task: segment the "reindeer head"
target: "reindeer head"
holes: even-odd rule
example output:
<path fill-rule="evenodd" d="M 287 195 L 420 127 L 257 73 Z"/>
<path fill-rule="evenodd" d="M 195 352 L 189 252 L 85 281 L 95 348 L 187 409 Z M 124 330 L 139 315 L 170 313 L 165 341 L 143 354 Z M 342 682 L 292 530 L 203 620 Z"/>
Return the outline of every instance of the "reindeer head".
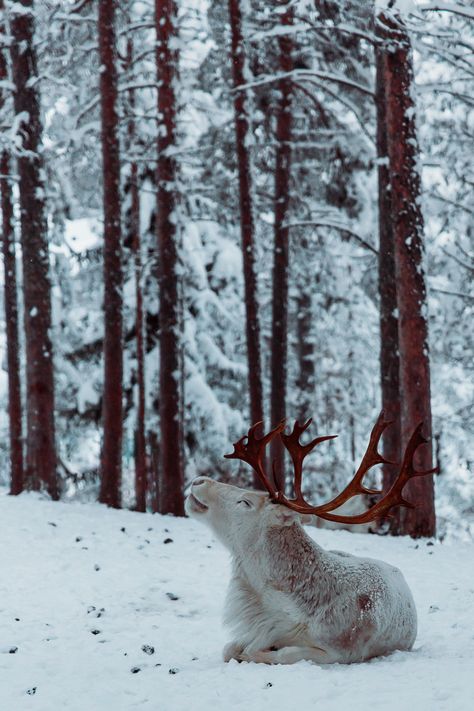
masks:
<path fill-rule="evenodd" d="M 266 492 L 253 491 L 218 482 L 206 477 L 199 477 L 193 481 L 190 493 L 186 500 L 185 508 L 188 515 L 209 525 L 221 542 L 235 554 L 242 553 L 254 546 L 264 531 L 272 528 L 290 525 L 301 520 L 300 514 L 272 501 Z"/>

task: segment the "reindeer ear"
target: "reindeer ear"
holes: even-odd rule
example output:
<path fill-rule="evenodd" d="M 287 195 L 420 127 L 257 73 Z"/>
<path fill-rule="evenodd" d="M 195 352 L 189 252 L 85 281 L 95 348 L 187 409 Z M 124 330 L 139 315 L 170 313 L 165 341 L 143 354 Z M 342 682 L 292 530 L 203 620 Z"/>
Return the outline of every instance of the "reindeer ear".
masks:
<path fill-rule="evenodd" d="M 300 514 L 299 517 L 300 523 L 303 525 L 310 525 L 312 524 L 315 517 L 313 515 L 309 514 Z"/>
<path fill-rule="evenodd" d="M 291 525 L 298 517 L 298 514 L 294 511 L 284 506 L 280 505 L 276 507 L 275 515 L 277 520 L 280 525 L 287 526 Z"/>

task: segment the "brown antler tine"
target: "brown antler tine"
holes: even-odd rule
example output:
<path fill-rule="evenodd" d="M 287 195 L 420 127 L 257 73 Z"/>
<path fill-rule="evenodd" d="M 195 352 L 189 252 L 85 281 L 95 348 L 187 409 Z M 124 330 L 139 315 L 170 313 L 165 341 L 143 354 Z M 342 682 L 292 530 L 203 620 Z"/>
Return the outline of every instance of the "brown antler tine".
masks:
<path fill-rule="evenodd" d="M 404 475 L 405 484 L 410 479 L 419 476 L 423 476 L 439 472 L 438 471 L 438 466 L 428 470 L 419 471 L 415 470 L 414 463 L 414 458 L 417 450 L 420 446 L 429 442 L 429 440 L 422 434 L 422 430 L 424 423 L 420 422 L 413 432 L 406 447 L 401 467 L 401 471 Z"/>
<path fill-rule="evenodd" d="M 379 489 L 371 489 L 363 485 L 363 478 L 370 468 L 378 464 L 390 463 L 378 452 L 378 446 L 383 433 L 392 422 L 384 420 L 384 412 L 382 409 L 372 429 L 366 451 L 358 468 L 353 478 L 340 494 L 325 504 L 318 507 L 321 513 L 326 513 L 334 510 L 351 498 L 360 494 L 374 495 L 382 493 Z"/>
<path fill-rule="evenodd" d="M 269 480 L 265 472 L 263 464 L 263 459 L 266 446 L 272 439 L 284 429 L 285 423 L 285 419 L 269 432 L 260 438 L 256 436 L 256 430 L 263 423 L 259 422 L 250 427 L 247 434 L 237 441 L 234 445 L 234 452 L 224 455 L 225 458 L 232 459 L 239 459 L 249 464 L 254 470 L 264 486 L 272 497 L 275 493 L 275 488 Z"/>
<path fill-rule="evenodd" d="M 292 432 L 288 435 L 281 433 L 281 438 L 285 447 L 289 453 L 293 462 L 294 472 L 294 483 L 295 501 L 304 503 L 304 499 L 301 492 L 302 478 L 302 466 L 304 458 L 319 444 L 325 441 L 337 437 L 337 435 L 330 435 L 315 438 L 305 445 L 301 444 L 299 440 L 302 433 L 306 431 L 312 422 L 312 417 L 302 425 L 295 421 Z"/>
<path fill-rule="evenodd" d="M 416 508 L 414 504 L 403 497 L 403 489 L 410 479 L 419 476 L 424 476 L 432 474 L 438 471 L 437 467 L 428 470 L 420 471 L 415 470 L 414 465 L 414 456 L 419 446 L 428 442 L 428 441 L 422 434 L 423 423 L 419 423 L 412 434 L 406 446 L 399 474 L 389 491 L 375 504 L 367 511 L 362 514 L 351 516 L 344 516 L 330 513 L 316 514 L 328 520 L 344 523 L 367 523 L 382 516 L 387 516 L 392 508 L 396 506 L 400 506 L 411 509 Z"/>

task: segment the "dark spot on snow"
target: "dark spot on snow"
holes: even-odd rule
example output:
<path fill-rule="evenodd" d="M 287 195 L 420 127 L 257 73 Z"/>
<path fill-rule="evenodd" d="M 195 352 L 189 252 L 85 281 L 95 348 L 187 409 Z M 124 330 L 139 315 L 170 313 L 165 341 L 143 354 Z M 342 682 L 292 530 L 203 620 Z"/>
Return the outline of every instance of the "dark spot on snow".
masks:
<path fill-rule="evenodd" d="M 132 674 L 135 674 L 141 671 L 141 668 L 139 667 L 132 667 L 130 671 L 131 671 Z"/>
<path fill-rule="evenodd" d="M 207 548 L 210 549 L 213 547 L 211 545 L 207 545 Z"/>
<path fill-rule="evenodd" d="M 53 527 L 57 527 L 57 524 L 55 522 L 49 521 L 48 520 L 48 525 L 52 526 Z"/>
<path fill-rule="evenodd" d="M 16 618 L 18 617 L 14 618 L 16 622 L 17 620 L 17 622 L 20 621 L 20 618 Z"/>
<path fill-rule="evenodd" d="M 14 646 L 9 649 L 9 654 L 14 654 L 18 651 L 18 647 L 16 646 Z"/>
<path fill-rule="evenodd" d="M 419 549 L 419 544 L 416 544 L 414 547 L 414 549 Z"/>
<path fill-rule="evenodd" d="M 163 532 L 168 533 L 169 533 L 169 529 L 165 528 L 164 527 Z"/>
<path fill-rule="evenodd" d="M 426 544 L 426 546 L 434 546 L 434 543 L 432 541 L 428 541 Z"/>
<path fill-rule="evenodd" d="M 82 537 L 81 536 L 77 536 L 75 539 L 75 542 L 79 542 L 82 541 Z"/>
<path fill-rule="evenodd" d="M 125 527 L 121 527 L 120 531 L 124 533 L 126 532 L 126 528 Z"/>
<path fill-rule="evenodd" d="M 151 531 L 154 529 L 152 527 L 148 527 L 147 530 L 147 531 Z"/>
<path fill-rule="evenodd" d="M 431 555 L 433 554 L 433 551 L 429 551 L 428 554 Z"/>
<path fill-rule="evenodd" d="M 144 644 L 141 648 L 144 653 L 148 655 L 153 655 L 155 652 L 155 648 L 151 645 Z"/>
<path fill-rule="evenodd" d="M 105 608 L 101 608 L 97 611 L 96 607 L 92 605 L 87 608 L 87 614 L 91 614 L 93 617 L 100 618 L 105 612 Z"/>
<path fill-rule="evenodd" d="M 166 594 L 169 599 L 173 601 L 175 601 L 179 600 L 179 597 L 173 593 L 169 592 L 166 593 Z"/>
<path fill-rule="evenodd" d="M 168 537 L 169 538 L 164 539 L 163 543 L 165 544 L 169 544 L 169 543 L 173 542 L 173 539 Z"/>
<path fill-rule="evenodd" d="M 169 670 L 169 674 L 174 675 L 178 673 L 179 669 L 177 668 L 170 668 Z"/>
<path fill-rule="evenodd" d="M 266 688 L 270 688 L 274 685 L 270 682 L 269 681 L 266 685 Z"/>
<path fill-rule="evenodd" d="M 96 571 L 100 571 L 101 567 L 100 569 L 100 566 L 97 564 L 94 565 L 94 570 Z"/>
<path fill-rule="evenodd" d="M 101 632 L 100 630 L 96 629 L 92 630 L 91 629 L 91 634 L 96 635 L 100 634 Z"/>
<path fill-rule="evenodd" d="M 124 652 L 124 656 L 128 656 L 128 653 L 126 652 Z"/>
<path fill-rule="evenodd" d="M 35 695 L 37 690 L 37 687 L 32 687 L 29 689 L 27 689 L 26 693 L 29 695 Z"/>
<path fill-rule="evenodd" d="M 196 661 L 200 658 L 197 657 L 194 657 L 193 656 L 192 661 Z"/>
<path fill-rule="evenodd" d="M 84 550 L 88 550 L 88 547 L 87 546 L 83 546 L 82 549 Z"/>
<path fill-rule="evenodd" d="M 160 667 L 163 665 L 161 663 L 157 663 L 156 662 L 155 667 Z"/>
<path fill-rule="evenodd" d="M 147 544 L 150 544 L 150 540 L 148 539 L 144 539 Z"/>

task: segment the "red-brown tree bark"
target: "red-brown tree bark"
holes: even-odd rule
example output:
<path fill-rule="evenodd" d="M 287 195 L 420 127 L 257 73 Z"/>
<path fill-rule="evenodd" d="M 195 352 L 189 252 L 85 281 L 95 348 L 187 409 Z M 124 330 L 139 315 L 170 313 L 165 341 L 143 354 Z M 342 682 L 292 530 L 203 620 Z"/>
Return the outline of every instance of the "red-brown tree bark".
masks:
<path fill-rule="evenodd" d="M 10 463 L 11 469 L 10 494 L 16 495 L 22 492 L 24 483 L 23 462 L 22 414 L 19 354 L 17 290 L 15 242 L 13 219 L 13 210 L 9 160 L 8 152 L 4 150 L 1 155 L 0 162 L 0 181 L 2 220 L 2 232 L 4 267 L 4 293 L 7 351 L 8 386 L 8 404 L 10 447 Z M 2 77 L 1 65 L 2 61 L 0 57 L 0 82 Z"/>
<path fill-rule="evenodd" d="M 5 148 L 0 154 L 0 203 L 2 215 L 2 235 L 4 266 L 4 298 L 7 350 L 9 436 L 10 446 L 10 466 L 11 470 L 10 485 L 10 494 L 17 495 L 23 491 L 23 450 L 22 427 L 22 409 L 20 379 L 17 288 L 16 265 L 15 236 L 13 214 L 12 181 L 10 173 L 10 157 L 8 152 Z M 8 80 L 7 62 L 4 53 L 0 49 L 0 82 Z M 0 22 L 0 34 L 5 34 L 5 26 Z M 4 2 L 0 0 L 0 14 L 4 9 Z M 0 107 L 3 102 L 0 91 Z"/>
<path fill-rule="evenodd" d="M 277 109 L 274 214 L 274 253 L 272 307 L 271 370 L 271 423 L 273 427 L 286 416 L 286 404 L 288 333 L 288 281 L 289 259 L 289 230 L 285 223 L 288 217 L 290 198 L 292 121 L 292 88 L 290 79 L 282 78 L 278 84 L 279 100 Z M 285 482 L 285 460 L 284 449 L 279 438 L 275 438 L 272 442 L 270 453 L 277 486 L 283 490 Z M 293 69 L 293 42 L 290 34 L 279 36 L 279 72 L 286 73 Z M 285 8 L 281 15 L 281 27 L 292 25 L 293 17 L 291 7 L 284 1 L 278 4 Z"/>
<path fill-rule="evenodd" d="M 375 52 L 376 66 L 376 143 L 378 163 L 378 208 L 379 230 L 379 287 L 380 309 L 380 335 L 381 339 L 380 360 L 381 393 L 382 405 L 386 418 L 394 422 L 384 435 L 383 442 L 384 457 L 391 462 L 400 462 L 401 451 L 400 397 L 397 286 L 394 253 L 394 238 L 392 225 L 391 190 L 388 157 L 386 114 L 385 74 L 386 48 L 382 45 L 378 45 Z M 386 464 L 382 466 L 383 474 L 383 491 L 388 491 L 397 476 L 398 468 L 392 464 Z M 389 522 L 390 532 L 395 535 L 400 532 L 400 508 L 392 512 Z"/>
<path fill-rule="evenodd" d="M 123 370 L 122 307 L 122 254 L 121 231 L 120 166 L 120 153 L 118 131 L 116 41 L 115 22 L 116 0 L 102 0 L 99 4 L 98 26 L 100 62 L 101 66 L 100 80 L 101 131 L 103 182 L 104 244 L 104 379 L 103 402 L 103 439 L 101 459 L 101 480 L 99 501 L 119 509 L 121 502 L 122 438 L 123 434 L 122 411 Z"/>
<path fill-rule="evenodd" d="M 250 128 L 246 92 L 236 90 L 245 83 L 245 65 L 246 61 L 243 34 L 241 5 L 240 0 L 229 0 L 229 12 L 231 32 L 231 53 L 234 94 L 234 117 L 239 180 L 239 205 L 245 293 L 248 381 L 250 400 L 250 419 L 253 424 L 264 420 L 259 314 L 255 263 L 255 242 L 252 197 L 252 182 L 249 150 Z M 254 475 L 254 487 L 261 488 L 260 480 Z"/>
<path fill-rule="evenodd" d="M 384 14 L 379 17 L 383 25 L 381 33 L 387 43 L 387 51 L 384 66 L 384 80 L 386 96 L 386 119 L 391 191 L 391 208 L 397 288 L 399 324 L 401 414 L 402 439 L 406 442 L 410 432 L 419 422 L 424 421 L 424 434 L 430 441 L 420 449 L 417 459 L 419 469 L 431 469 L 432 463 L 430 385 L 430 372 L 426 292 L 423 261 L 423 218 L 420 206 L 420 178 L 417 168 L 418 149 L 415 122 L 415 109 L 413 99 L 413 68 L 410 41 L 400 17 L 394 17 Z M 435 532 L 434 488 L 432 477 L 419 477 L 410 482 L 406 490 L 407 498 L 418 505 L 412 510 L 404 509 L 401 515 L 401 532 L 415 537 L 432 536 Z"/>
<path fill-rule="evenodd" d="M 58 498 L 55 437 L 53 353 L 51 338 L 51 289 L 49 275 L 48 235 L 45 208 L 45 193 L 43 181 L 42 130 L 38 89 L 36 53 L 34 47 L 34 20 L 32 0 L 21 0 L 10 7 L 10 27 L 13 40 L 11 47 L 12 71 L 14 86 L 14 105 L 16 114 L 21 117 L 19 132 L 22 138 L 22 149 L 18 157 L 19 186 L 23 275 L 23 290 L 26 360 L 26 400 L 27 424 L 25 487 L 38 490 L 44 486 L 54 500 Z"/>
<path fill-rule="evenodd" d="M 173 150 L 176 144 L 177 105 L 175 92 L 178 73 L 178 57 L 176 47 L 176 6 L 174 0 L 155 0 L 155 19 L 157 39 L 156 52 L 158 83 L 158 109 L 159 127 L 157 143 L 158 156 L 157 171 L 157 233 L 159 260 L 160 334 L 160 478 L 160 512 L 184 516 L 184 466 L 182 449 L 183 435 L 183 417 L 181 397 L 181 325 L 179 277 L 179 239 L 177 163 Z"/>
<path fill-rule="evenodd" d="M 297 312 L 296 341 L 298 364 L 298 373 L 296 381 L 297 399 L 297 407 L 296 416 L 300 422 L 306 421 L 312 414 L 312 408 L 315 396 L 315 371 L 313 331 L 313 314 L 311 288 L 308 279 L 303 276 L 300 283 L 302 287 L 296 301 Z"/>
<path fill-rule="evenodd" d="M 135 320 L 137 379 L 136 385 L 138 394 L 135 433 L 135 507 L 137 511 L 146 512 L 147 483 L 146 437 L 145 432 L 145 360 L 144 337 L 144 323 L 140 226 L 140 200 L 138 163 L 132 159 L 130 166 L 130 197 L 129 234 L 134 260 L 135 292 L 136 302 Z M 129 114 L 128 119 L 128 147 L 133 152 L 136 139 L 136 129 L 134 116 L 135 104 L 135 92 L 132 88 L 128 93 Z M 127 67 L 131 68 L 133 59 L 133 41 L 129 38 L 127 42 Z"/>

